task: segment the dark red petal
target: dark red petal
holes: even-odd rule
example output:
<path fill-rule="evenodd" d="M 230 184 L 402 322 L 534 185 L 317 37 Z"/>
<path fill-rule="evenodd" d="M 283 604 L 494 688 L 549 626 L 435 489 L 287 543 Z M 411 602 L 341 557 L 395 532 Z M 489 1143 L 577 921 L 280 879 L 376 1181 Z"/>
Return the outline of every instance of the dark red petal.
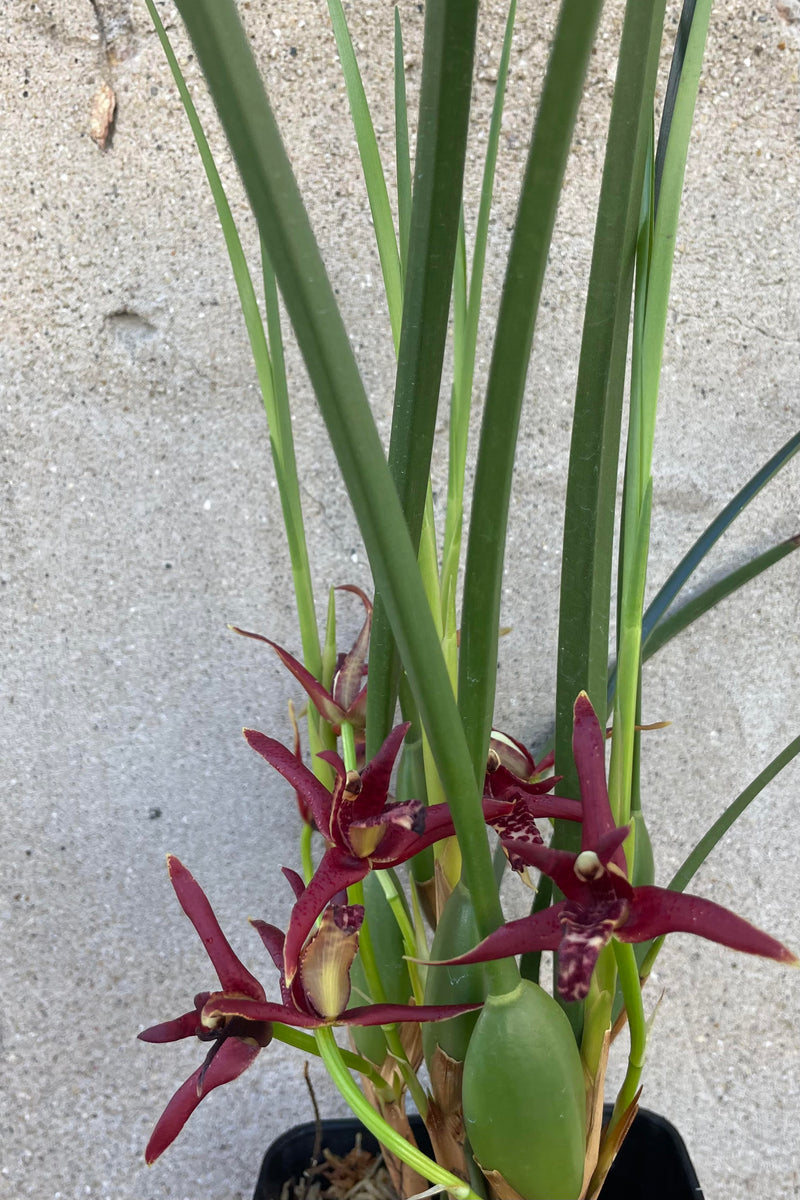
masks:
<path fill-rule="evenodd" d="M 344 718 L 344 713 L 334 701 L 331 695 L 301 663 L 280 646 L 264 636 L 249 632 L 234 626 L 229 626 L 233 631 L 243 636 L 264 642 L 274 649 L 283 663 L 307 693 L 317 709 L 325 719 L 334 724 L 340 723 Z"/>
<path fill-rule="evenodd" d="M 519 872 L 523 871 L 527 862 L 518 851 L 520 847 L 543 844 L 543 839 L 532 814 L 521 799 L 514 806 L 512 812 L 495 819 L 491 824 L 499 836 L 503 848 L 508 858 L 512 870 Z"/>
<path fill-rule="evenodd" d="M 412 1005 L 378 1004 L 350 1008 L 336 1020 L 334 1024 L 345 1025 L 371 1026 L 407 1022 L 419 1022 L 445 1020 L 482 1007 L 480 1003 L 458 1005 Z"/>
<path fill-rule="evenodd" d="M 790 965 L 798 965 L 798 959 L 789 949 L 772 937 L 729 910 L 709 900 L 653 886 L 635 887 L 629 918 L 615 935 L 623 942 L 639 942 L 673 932 L 684 932 L 694 934 L 736 950 L 769 958 Z"/>
<path fill-rule="evenodd" d="M 340 891 L 365 878 L 370 868 L 367 860 L 360 860 L 336 847 L 330 847 L 325 853 L 312 879 L 303 894 L 294 905 L 287 930 L 284 948 L 284 965 L 286 986 L 290 987 L 297 970 L 299 955 L 317 919 L 327 905 Z"/>
<path fill-rule="evenodd" d="M 300 1011 L 293 1005 L 287 1005 L 243 999 L 219 993 L 210 1000 L 204 1011 L 207 1020 L 212 1021 L 227 1017 L 240 1017 L 257 1024 L 277 1022 L 297 1027 L 314 1028 L 324 1023 L 321 1019 Z M 230 1043 L 239 1039 L 232 1037 L 225 1040 L 223 1048 Z"/>
<path fill-rule="evenodd" d="M 140 1040 L 150 1043 L 160 1044 L 180 1040 L 188 1037 L 195 1036 L 200 1025 L 199 1013 L 196 1007 L 192 1011 L 170 1021 L 148 1028 L 137 1035 Z"/>
<path fill-rule="evenodd" d="M 362 772 L 362 787 L 354 806 L 354 815 L 361 819 L 377 815 L 383 810 L 386 805 L 393 766 L 410 724 L 405 723 L 395 727 L 386 739 L 378 752 Z"/>
<path fill-rule="evenodd" d="M 282 931 L 276 927 L 261 920 L 250 918 L 250 924 L 258 933 L 274 964 L 282 974 L 283 968 L 283 952 L 285 937 Z"/>
<path fill-rule="evenodd" d="M 238 959 L 221 930 L 210 904 L 201 888 L 191 874 L 175 856 L 167 855 L 167 862 L 170 879 L 180 903 L 202 941 L 216 971 L 223 989 L 242 992 L 258 999 L 264 999 L 265 993 L 260 983 Z"/>
<path fill-rule="evenodd" d="M 213 1089 L 236 1078 L 246 1070 L 258 1055 L 259 1047 L 231 1038 L 226 1040 L 205 1071 L 202 1094 L 198 1096 L 198 1086 L 204 1067 L 198 1068 L 175 1093 L 167 1105 L 152 1134 L 145 1152 L 145 1158 L 148 1165 L 152 1164 L 175 1139 L 198 1104 Z"/>
<path fill-rule="evenodd" d="M 298 872 L 290 868 L 284 867 L 280 869 L 292 888 L 295 898 L 298 899 L 303 893 L 305 889 L 305 884 L 303 879 Z"/>
<path fill-rule="evenodd" d="M 607 790 L 605 767 L 605 732 L 601 727 L 587 694 L 581 691 L 574 705 L 573 751 L 580 787 L 583 811 L 582 849 L 594 849 L 603 835 L 615 827 Z"/>
<path fill-rule="evenodd" d="M 331 794 L 306 766 L 296 758 L 294 754 L 279 742 L 255 730 L 245 728 L 242 732 L 249 745 L 289 782 L 296 791 L 301 793 L 311 809 L 318 828 L 325 838 L 330 838 L 330 818 Z"/>
<path fill-rule="evenodd" d="M 558 949 L 562 935 L 560 915 L 565 903 L 561 902 L 530 916 L 509 922 L 495 931 L 470 951 L 452 960 L 430 961 L 427 966 L 448 965 L 464 965 L 491 961 L 524 953 Z"/>

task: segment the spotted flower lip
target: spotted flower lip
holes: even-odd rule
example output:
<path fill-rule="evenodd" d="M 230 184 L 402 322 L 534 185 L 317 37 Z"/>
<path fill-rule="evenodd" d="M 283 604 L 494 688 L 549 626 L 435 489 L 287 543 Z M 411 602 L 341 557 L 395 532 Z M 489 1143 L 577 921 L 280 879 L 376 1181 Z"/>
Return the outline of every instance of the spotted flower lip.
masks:
<path fill-rule="evenodd" d="M 272 1029 L 268 1018 L 249 1019 L 245 1017 L 221 1023 L 212 1030 L 203 1025 L 202 1012 L 212 995 L 255 1003 L 265 1001 L 265 991 L 259 982 L 238 959 L 224 935 L 204 893 L 191 874 L 176 857 L 169 855 L 167 861 L 169 876 L 180 904 L 202 941 L 223 988 L 218 993 L 202 992 L 195 997 L 192 1010 L 170 1021 L 148 1028 L 138 1035 L 141 1040 L 154 1043 L 165 1043 L 195 1036 L 201 1041 L 212 1043 L 204 1062 L 181 1086 L 171 1098 L 152 1133 L 145 1152 L 146 1163 L 152 1164 L 175 1139 L 198 1104 L 213 1089 L 235 1079 L 247 1069 L 272 1038 Z"/>
<path fill-rule="evenodd" d="M 558 992 L 565 1001 L 585 999 L 599 952 L 614 937 L 626 943 L 643 942 L 673 932 L 689 932 L 734 949 L 797 966 L 798 958 L 778 941 L 730 911 L 707 899 L 653 886 L 633 887 L 629 881 L 622 847 L 629 830 L 614 824 L 605 777 L 604 734 L 586 693 L 580 693 L 574 708 L 573 748 L 583 804 L 581 851 L 575 854 L 522 840 L 513 849 L 520 860 L 550 876 L 566 898 L 549 908 L 501 927 L 468 953 L 451 961 L 447 965 L 483 962 L 523 953 L 545 950 L 558 950 Z"/>
<path fill-rule="evenodd" d="M 355 585 L 342 585 L 334 590 L 354 593 L 362 600 L 366 614 L 365 621 L 350 651 L 339 656 L 329 692 L 305 666 L 275 642 L 262 635 L 231 626 L 235 633 L 266 643 L 274 649 L 283 663 L 303 688 L 323 718 L 330 722 L 335 732 L 339 733 L 342 723 L 349 723 L 357 733 L 363 733 L 366 717 L 366 685 L 363 681 L 367 671 L 366 659 L 372 621 L 372 604 L 364 592 Z"/>
<path fill-rule="evenodd" d="M 310 883 L 294 905 L 286 935 L 285 964 L 287 982 L 291 985 L 299 954 L 318 917 L 339 892 L 364 879 L 370 870 L 397 867 L 436 841 L 455 834 L 449 807 L 444 803 L 426 807 L 419 801 L 391 802 L 388 798 L 392 769 L 409 726 L 405 724 L 394 728 L 377 754 L 361 773 L 347 771 L 337 754 L 325 751 L 321 756 L 333 766 L 337 780 L 331 793 L 296 756 L 279 742 L 255 730 L 244 729 L 244 736 L 250 746 L 287 780 L 308 805 L 318 828 L 329 844 Z M 511 813 L 512 802 L 489 799 L 482 803 L 487 821 Z"/>

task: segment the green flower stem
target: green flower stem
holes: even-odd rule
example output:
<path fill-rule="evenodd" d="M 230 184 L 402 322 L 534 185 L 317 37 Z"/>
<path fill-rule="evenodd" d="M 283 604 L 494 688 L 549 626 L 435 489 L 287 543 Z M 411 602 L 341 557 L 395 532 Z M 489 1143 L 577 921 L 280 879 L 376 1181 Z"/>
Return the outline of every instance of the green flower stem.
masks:
<path fill-rule="evenodd" d="M 332 1080 L 354 1113 L 388 1150 L 425 1178 L 446 1188 L 456 1200 L 481 1200 L 470 1186 L 440 1166 L 406 1141 L 404 1137 L 398 1133 L 371 1107 L 354 1082 L 344 1062 L 343 1053 L 336 1043 L 330 1027 L 323 1027 L 316 1031 L 316 1039 L 320 1054 Z"/>
<path fill-rule="evenodd" d="M 342 755 L 346 771 L 357 771 L 357 762 L 354 729 L 352 725 L 348 722 L 344 722 L 341 727 Z"/>
<path fill-rule="evenodd" d="M 311 850 L 313 827 L 304 821 L 300 837 L 300 855 L 304 880 L 307 886 L 314 874 L 314 865 Z"/>
<path fill-rule="evenodd" d="M 647 1030 L 642 1001 L 641 984 L 633 946 L 612 938 L 612 944 L 629 1027 L 630 1045 L 627 1071 L 615 1103 L 609 1128 L 613 1131 L 638 1093 L 646 1052 Z"/>
<path fill-rule="evenodd" d="M 584 1009 L 584 1022 L 580 1050 L 585 1069 L 591 1079 L 595 1079 L 601 1062 L 605 1035 L 611 1024 L 612 1008 L 616 985 L 616 971 L 613 948 L 607 945 L 600 953 Z"/>
<path fill-rule="evenodd" d="M 427 1111 L 427 1098 L 408 1059 L 396 1025 L 381 1026 L 390 1051 L 397 1062 L 400 1072 L 418 1110 L 423 1117 Z M 387 997 L 381 979 L 365 910 L 365 917 L 359 932 L 358 950 L 372 1003 L 387 1003 Z M 365 906 L 363 882 L 359 882 L 348 888 L 348 903 Z"/>
<path fill-rule="evenodd" d="M 277 1022 L 272 1024 L 272 1033 L 273 1039 L 309 1054 L 320 1057 L 320 1052 L 314 1036 L 294 1027 Z M 349 1069 L 358 1071 L 370 1080 L 373 1085 L 381 1091 L 385 1091 L 388 1085 L 376 1068 L 369 1060 L 351 1051 L 344 1049 L 339 1051 L 345 1064 Z"/>
<path fill-rule="evenodd" d="M 396 877 L 392 870 L 378 870 L 376 875 L 399 928 L 403 941 L 405 954 L 410 958 L 407 964 L 415 1001 L 418 1005 L 424 1002 L 424 982 L 421 977 L 419 964 L 412 960 L 417 956 L 418 947 L 416 935 L 404 902 L 398 889 Z"/>

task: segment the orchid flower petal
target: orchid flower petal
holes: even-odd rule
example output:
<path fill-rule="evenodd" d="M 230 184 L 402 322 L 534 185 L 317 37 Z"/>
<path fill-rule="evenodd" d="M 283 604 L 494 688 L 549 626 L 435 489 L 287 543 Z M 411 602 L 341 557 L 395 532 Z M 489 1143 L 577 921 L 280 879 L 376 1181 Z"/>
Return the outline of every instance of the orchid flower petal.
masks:
<path fill-rule="evenodd" d="M 179 1040 L 196 1035 L 200 1022 L 198 1008 L 194 1008 L 192 1011 L 172 1020 L 156 1025 L 144 1030 L 137 1035 L 140 1040 L 150 1043 L 161 1044 Z M 211 993 L 205 993 L 206 997 Z"/>
<path fill-rule="evenodd" d="M 328 848 L 304 893 L 295 903 L 289 920 L 284 948 L 284 961 L 286 985 L 290 988 L 297 970 L 300 953 L 316 921 L 327 905 L 339 892 L 364 879 L 370 870 L 369 861 L 359 859 L 334 846 Z"/>
<path fill-rule="evenodd" d="M 378 1004 L 354 1007 L 341 1014 L 335 1023 L 341 1025 L 370 1026 L 409 1022 L 419 1022 L 445 1020 L 481 1008 L 480 1003 L 457 1005 L 418 1005 Z"/>
<path fill-rule="evenodd" d="M 296 758 L 294 754 L 279 742 L 255 730 L 245 728 L 242 732 L 249 745 L 290 783 L 296 792 L 301 792 L 310 807 L 319 830 L 325 838 L 330 838 L 330 794 L 324 786 L 303 763 Z"/>
<path fill-rule="evenodd" d="M 558 948 L 558 993 L 564 1001 L 577 1001 L 585 999 L 589 991 L 592 975 L 600 953 L 624 921 L 628 911 L 628 903 L 623 899 L 604 906 L 599 914 L 595 914 L 579 905 L 568 903 L 561 909 L 561 921 L 563 936 Z"/>
<path fill-rule="evenodd" d="M 271 1002 L 250 1000 L 221 993 L 212 997 L 204 1010 L 203 1018 L 210 1022 L 221 1021 L 226 1018 L 241 1018 L 256 1025 L 276 1022 L 302 1028 L 315 1028 L 326 1023 L 322 1018 L 301 1011 L 293 1004 L 284 1005 Z M 227 1039 L 226 1044 L 233 1039 Z"/>
<path fill-rule="evenodd" d="M 145 1159 L 149 1166 L 162 1154 L 175 1139 L 198 1104 L 213 1089 L 235 1079 L 249 1067 L 259 1053 L 259 1047 L 240 1041 L 235 1038 L 228 1038 L 206 1068 L 205 1064 L 196 1070 L 176 1092 L 168 1103 L 151 1136 L 145 1152 Z M 203 1075 L 202 1091 L 198 1094 L 198 1087 Z"/>
<path fill-rule="evenodd" d="M 573 751 L 580 787 L 583 811 L 582 848 L 594 849 L 601 837 L 616 826 L 611 810 L 606 780 L 605 761 L 605 732 L 601 727 L 587 694 L 581 691 L 574 705 Z"/>
<path fill-rule="evenodd" d="M 258 999 L 263 999 L 265 994 L 260 983 L 244 966 L 235 954 L 222 931 L 204 892 L 191 874 L 175 856 L 167 855 L 167 862 L 170 879 L 181 906 L 203 942 L 224 990 L 243 992 Z"/>
<path fill-rule="evenodd" d="M 492 961 L 525 953 L 558 949 L 562 936 L 560 916 L 566 902 L 562 901 L 550 907 L 527 917 L 508 922 L 496 930 L 470 951 L 454 959 L 428 962 L 428 967 L 462 965 Z"/>
<path fill-rule="evenodd" d="M 261 641 L 274 649 L 281 661 L 300 684 L 324 719 L 335 725 L 340 724 L 345 718 L 345 713 L 335 702 L 330 694 L 307 668 L 278 644 L 262 635 L 247 631 L 235 626 L 230 626 L 233 632 L 252 639 Z"/>
<path fill-rule="evenodd" d="M 769 958 L 788 965 L 798 965 L 798 958 L 785 946 L 741 917 L 710 900 L 653 886 L 642 886 L 634 889 L 634 898 L 628 920 L 616 933 L 620 941 L 639 942 L 669 933 L 680 932 L 690 933 L 718 943 L 732 949 Z"/>

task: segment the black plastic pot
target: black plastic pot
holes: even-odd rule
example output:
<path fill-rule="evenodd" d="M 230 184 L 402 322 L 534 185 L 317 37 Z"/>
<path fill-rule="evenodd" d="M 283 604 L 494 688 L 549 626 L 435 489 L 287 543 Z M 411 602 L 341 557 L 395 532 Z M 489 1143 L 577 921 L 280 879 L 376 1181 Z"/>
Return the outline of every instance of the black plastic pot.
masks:
<path fill-rule="evenodd" d="M 703 1194 L 684 1143 L 674 1126 L 665 1119 L 647 1110 L 640 1110 L 602 1189 L 600 1200 L 703 1200 Z M 297 1178 L 310 1163 L 317 1127 L 313 1122 L 294 1127 L 279 1137 L 266 1153 L 252 1200 L 279 1200 L 284 1182 L 291 1177 Z M 340 1155 L 345 1155 L 353 1147 L 356 1135 L 361 1130 L 364 1149 L 377 1153 L 377 1140 L 353 1118 L 323 1121 L 323 1146 Z M 430 1145 L 426 1130 L 419 1117 L 411 1117 L 411 1125 L 421 1149 L 430 1153 Z M 610 1116 L 610 1106 L 605 1116 Z"/>

